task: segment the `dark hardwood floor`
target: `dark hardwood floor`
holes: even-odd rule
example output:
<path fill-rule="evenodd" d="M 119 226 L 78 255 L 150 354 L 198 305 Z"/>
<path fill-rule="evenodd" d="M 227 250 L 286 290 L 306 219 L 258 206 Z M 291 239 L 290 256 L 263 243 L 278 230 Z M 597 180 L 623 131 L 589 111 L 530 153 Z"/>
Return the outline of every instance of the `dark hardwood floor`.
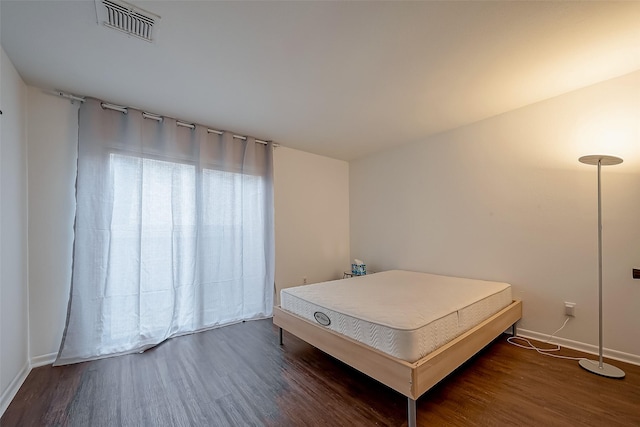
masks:
<path fill-rule="evenodd" d="M 118 357 L 63 367 L 41 367 L 33 370 L 0 421 L 1 427 L 18 426 L 388 426 L 406 425 L 406 398 L 286 333 L 283 347 L 278 345 L 277 330 L 268 319 L 243 323 L 171 340 L 145 353 Z M 600 377 L 581 369 L 577 362 L 549 358 L 507 344 L 502 336 L 418 400 L 418 425 L 427 426 L 640 426 L 640 367 L 616 362 L 628 374 L 622 381 Z M 562 350 L 564 355 L 579 355 L 576 351 Z"/>

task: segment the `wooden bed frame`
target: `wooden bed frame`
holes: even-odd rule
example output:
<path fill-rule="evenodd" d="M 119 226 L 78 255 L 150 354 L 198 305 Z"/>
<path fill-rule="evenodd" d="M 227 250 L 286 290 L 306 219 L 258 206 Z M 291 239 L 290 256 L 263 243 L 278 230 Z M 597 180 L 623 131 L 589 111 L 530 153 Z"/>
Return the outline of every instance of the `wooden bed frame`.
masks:
<path fill-rule="evenodd" d="M 511 304 L 475 327 L 417 361 L 412 363 L 394 357 L 282 309 L 278 306 L 274 308 L 274 324 L 279 327 L 281 346 L 284 330 L 402 394 L 408 398 L 408 427 L 416 427 L 416 400 L 427 391 L 506 330 L 512 328 L 513 335 L 516 335 L 516 322 L 522 317 L 522 301 L 514 300 Z"/>

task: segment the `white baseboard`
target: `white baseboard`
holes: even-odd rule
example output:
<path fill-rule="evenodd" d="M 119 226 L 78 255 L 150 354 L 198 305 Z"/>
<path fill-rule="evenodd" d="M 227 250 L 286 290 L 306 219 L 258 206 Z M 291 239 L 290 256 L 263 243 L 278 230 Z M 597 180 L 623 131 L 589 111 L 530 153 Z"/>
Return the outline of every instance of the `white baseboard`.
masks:
<path fill-rule="evenodd" d="M 567 339 L 555 336 L 551 342 L 558 344 L 563 347 L 584 352 L 589 354 L 598 355 L 598 347 L 594 345 L 588 344 Z M 603 356 L 612 359 L 640 366 L 640 356 L 609 349 L 603 347 Z M 541 341 L 545 341 L 549 339 L 550 335 L 524 329 L 517 328 L 518 336 L 520 336 Z"/>
<path fill-rule="evenodd" d="M 0 397 L 0 417 L 2 416 L 26 379 L 31 369 L 28 363 L 25 364 Z"/>
<path fill-rule="evenodd" d="M 2 416 L 17 393 L 29 374 L 33 368 L 52 364 L 55 360 L 57 356 L 57 352 L 39 356 L 31 358 L 30 363 L 26 363 L 7 388 L 0 397 L 0 417 Z"/>
<path fill-rule="evenodd" d="M 31 359 L 31 368 L 36 368 L 42 366 L 53 364 L 53 363 L 57 357 L 57 353 L 52 353 L 43 355 L 39 356 L 33 357 Z"/>

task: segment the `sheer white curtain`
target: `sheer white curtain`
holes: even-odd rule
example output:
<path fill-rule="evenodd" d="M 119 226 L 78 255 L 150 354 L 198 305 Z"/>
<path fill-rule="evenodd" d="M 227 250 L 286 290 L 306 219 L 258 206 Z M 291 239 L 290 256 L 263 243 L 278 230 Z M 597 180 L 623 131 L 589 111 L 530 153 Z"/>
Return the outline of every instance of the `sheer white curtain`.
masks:
<path fill-rule="evenodd" d="M 194 129 L 178 126 L 175 120 L 166 118 L 161 122 L 144 118 L 141 111 L 129 109 L 127 114 L 102 108 L 98 100 L 88 99 L 80 109 L 75 234 L 72 282 L 66 327 L 56 365 L 72 363 L 144 350 L 174 336 L 248 319 L 272 316 L 274 272 L 272 146 L 256 143 L 254 139 L 238 140 L 228 133 L 218 135 L 197 124 Z"/>

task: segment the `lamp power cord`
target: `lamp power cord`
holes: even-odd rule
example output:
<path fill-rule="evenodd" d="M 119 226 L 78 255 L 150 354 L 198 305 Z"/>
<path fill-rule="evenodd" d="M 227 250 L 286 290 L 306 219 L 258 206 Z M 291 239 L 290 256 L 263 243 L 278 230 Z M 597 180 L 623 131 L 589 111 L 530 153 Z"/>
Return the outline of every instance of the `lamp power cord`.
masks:
<path fill-rule="evenodd" d="M 540 354 L 551 357 L 570 360 L 588 360 L 583 357 L 573 357 L 558 355 L 553 353 L 561 350 L 561 346 L 558 344 L 550 342 L 555 336 L 558 333 L 565 327 L 571 318 L 572 317 L 567 317 L 562 326 L 553 333 L 543 344 L 553 345 L 553 347 L 545 348 L 538 347 L 532 344 L 528 339 L 517 336 L 513 336 L 506 339 L 508 343 L 521 348 L 529 350 L 534 350 Z"/>

